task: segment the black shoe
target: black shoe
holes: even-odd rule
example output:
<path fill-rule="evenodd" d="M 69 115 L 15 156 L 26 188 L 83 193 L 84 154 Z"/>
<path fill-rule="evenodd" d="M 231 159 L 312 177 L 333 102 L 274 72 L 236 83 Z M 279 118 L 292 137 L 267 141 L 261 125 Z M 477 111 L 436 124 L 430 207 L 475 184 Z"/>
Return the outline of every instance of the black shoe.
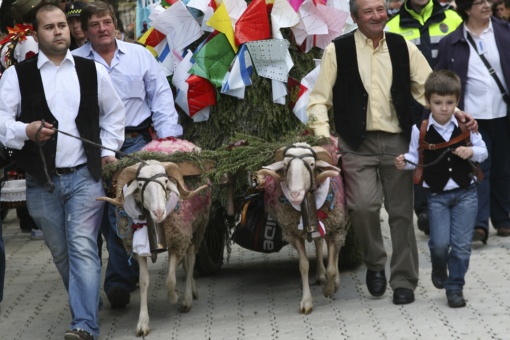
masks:
<path fill-rule="evenodd" d="M 474 242 L 481 242 L 485 245 L 487 244 L 488 234 L 488 233 L 486 229 L 482 227 L 475 227 L 472 240 Z"/>
<path fill-rule="evenodd" d="M 394 290 L 393 299 L 393 303 L 397 305 L 408 304 L 414 302 L 415 298 L 414 296 L 414 292 L 410 289 L 406 288 L 397 288 Z"/>
<path fill-rule="evenodd" d="M 126 289 L 119 287 L 114 287 L 110 289 L 110 290 L 107 294 L 108 299 L 111 305 L 112 310 L 113 309 L 124 309 L 130 301 L 130 293 Z"/>
<path fill-rule="evenodd" d="M 366 280 L 366 284 L 369 292 L 372 296 L 376 297 L 380 297 L 385 293 L 387 285 L 387 281 L 384 270 L 378 272 L 372 271 L 367 269 Z"/>
<path fill-rule="evenodd" d="M 431 279 L 434 286 L 438 289 L 444 289 L 444 286 L 446 281 L 448 277 L 446 269 L 444 270 L 434 270 L 433 268 L 431 275 Z"/>
<path fill-rule="evenodd" d="M 447 290 L 446 293 L 447 298 L 449 307 L 454 308 L 466 307 L 466 302 L 463 296 L 463 292 L 460 290 Z"/>
<path fill-rule="evenodd" d="M 93 335 L 86 331 L 82 329 L 77 328 L 75 329 L 66 331 L 64 335 L 64 339 L 67 340 L 94 340 L 94 339 Z"/>
<path fill-rule="evenodd" d="M 431 234 L 430 233 L 429 217 L 427 212 L 424 212 L 419 214 L 417 223 L 418 227 L 418 229 L 422 231 L 427 235 Z"/>

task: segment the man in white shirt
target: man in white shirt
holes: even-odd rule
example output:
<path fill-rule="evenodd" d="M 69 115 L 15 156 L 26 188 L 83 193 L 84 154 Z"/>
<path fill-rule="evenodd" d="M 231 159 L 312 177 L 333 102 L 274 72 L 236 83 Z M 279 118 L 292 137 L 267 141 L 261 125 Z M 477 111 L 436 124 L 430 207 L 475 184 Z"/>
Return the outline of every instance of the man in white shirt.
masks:
<path fill-rule="evenodd" d="M 109 73 L 113 83 L 126 108 L 126 131 L 125 142 L 121 149 L 125 154 L 140 150 L 152 139 L 148 129 L 152 123 L 158 138 L 175 137 L 183 134 L 182 126 L 178 122 L 178 115 L 175 109 L 172 92 L 160 65 L 152 55 L 142 46 L 117 40 L 115 30 L 117 26 L 114 10 L 108 3 L 97 1 L 83 8 L 80 17 L 82 28 L 90 42 L 73 51 L 74 55 L 92 59 L 101 64 Z M 130 300 L 130 292 L 136 287 L 131 283 L 138 278 L 136 261 L 131 268 L 128 262 L 128 256 L 118 239 L 116 228 L 115 208 L 111 205 L 108 209 L 109 216 L 105 216 L 101 230 L 107 242 L 109 257 L 105 279 L 104 288 L 113 309 L 125 308 Z"/>
<path fill-rule="evenodd" d="M 37 9 L 34 22 L 34 37 L 39 44 L 39 55 L 7 69 L 0 81 L 0 141 L 10 148 L 16 149 L 16 162 L 26 172 L 27 192 L 27 205 L 31 215 L 44 233 L 44 238 L 69 295 L 69 301 L 72 317 L 70 328 L 65 334 L 64 339 L 97 339 L 99 335 L 98 313 L 101 270 L 98 254 L 97 239 L 104 204 L 94 199 L 105 194 L 100 180 L 102 166 L 116 160 L 114 151 L 103 149 L 64 134 L 56 133 L 56 129 L 98 143 L 112 150 L 119 150 L 124 140 L 125 113 L 123 105 L 103 67 L 84 58 L 73 57 L 69 51 L 70 33 L 65 14 L 58 6 L 46 4 Z"/>

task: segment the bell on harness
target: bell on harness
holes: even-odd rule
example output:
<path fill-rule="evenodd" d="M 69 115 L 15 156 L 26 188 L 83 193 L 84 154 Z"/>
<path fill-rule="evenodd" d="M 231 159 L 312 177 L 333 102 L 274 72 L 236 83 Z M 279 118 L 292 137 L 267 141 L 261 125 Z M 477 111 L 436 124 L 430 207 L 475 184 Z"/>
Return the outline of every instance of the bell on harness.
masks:
<path fill-rule="evenodd" d="M 309 242 L 316 238 L 320 238 L 321 236 L 318 230 L 318 223 L 319 223 L 317 215 L 317 210 L 315 198 L 313 192 L 308 191 L 305 196 L 301 204 L 301 209 L 303 224 L 303 226 L 307 233 L 307 238 Z"/>

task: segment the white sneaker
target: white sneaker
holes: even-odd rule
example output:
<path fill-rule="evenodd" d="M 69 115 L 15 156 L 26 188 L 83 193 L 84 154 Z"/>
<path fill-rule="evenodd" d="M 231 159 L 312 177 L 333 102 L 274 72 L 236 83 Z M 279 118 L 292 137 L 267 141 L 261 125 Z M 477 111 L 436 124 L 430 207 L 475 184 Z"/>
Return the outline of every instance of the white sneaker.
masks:
<path fill-rule="evenodd" d="M 43 231 L 40 229 L 32 229 L 31 234 L 31 240 L 43 240 Z"/>

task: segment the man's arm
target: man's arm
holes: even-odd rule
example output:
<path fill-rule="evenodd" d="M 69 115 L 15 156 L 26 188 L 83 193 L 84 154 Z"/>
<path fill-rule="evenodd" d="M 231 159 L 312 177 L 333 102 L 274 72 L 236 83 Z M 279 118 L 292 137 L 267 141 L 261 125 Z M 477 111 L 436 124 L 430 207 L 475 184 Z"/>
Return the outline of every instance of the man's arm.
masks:
<path fill-rule="evenodd" d="M 158 137 L 162 138 L 171 136 L 176 137 L 183 134 L 182 126 L 178 122 L 178 114 L 176 110 L 172 91 L 159 63 L 156 60 L 148 51 L 145 51 L 147 60 L 148 70 L 144 76 L 144 81 L 150 108 L 153 113 L 152 120 Z"/>
<path fill-rule="evenodd" d="M 16 120 L 20 108 L 21 98 L 18 79 L 15 67 L 11 67 L 4 72 L 2 77 L 0 80 L 0 142 L 9 148 L 20 149 L 24 146 L 25 141 L 29 139 L 27 132 L 27 124 Z"/>
<path fill-rule="evenodd" d="M 329 137 L 330 135 L 330 130 L 328 112 L 332 107 L 333 103 L 333 95 L 332 90 L 336 81 L 337 73 L 337 65 L 335 47 L 333 43 L 330 43 L 325 50 L 321 61 L 321 65 L 318 78 L 315 85 L 310 94 L 309 99 L 309 103 L 307 107 L 307 112 L 309 120 L 308 124 L 312 129 L 315 135 Z"/>

